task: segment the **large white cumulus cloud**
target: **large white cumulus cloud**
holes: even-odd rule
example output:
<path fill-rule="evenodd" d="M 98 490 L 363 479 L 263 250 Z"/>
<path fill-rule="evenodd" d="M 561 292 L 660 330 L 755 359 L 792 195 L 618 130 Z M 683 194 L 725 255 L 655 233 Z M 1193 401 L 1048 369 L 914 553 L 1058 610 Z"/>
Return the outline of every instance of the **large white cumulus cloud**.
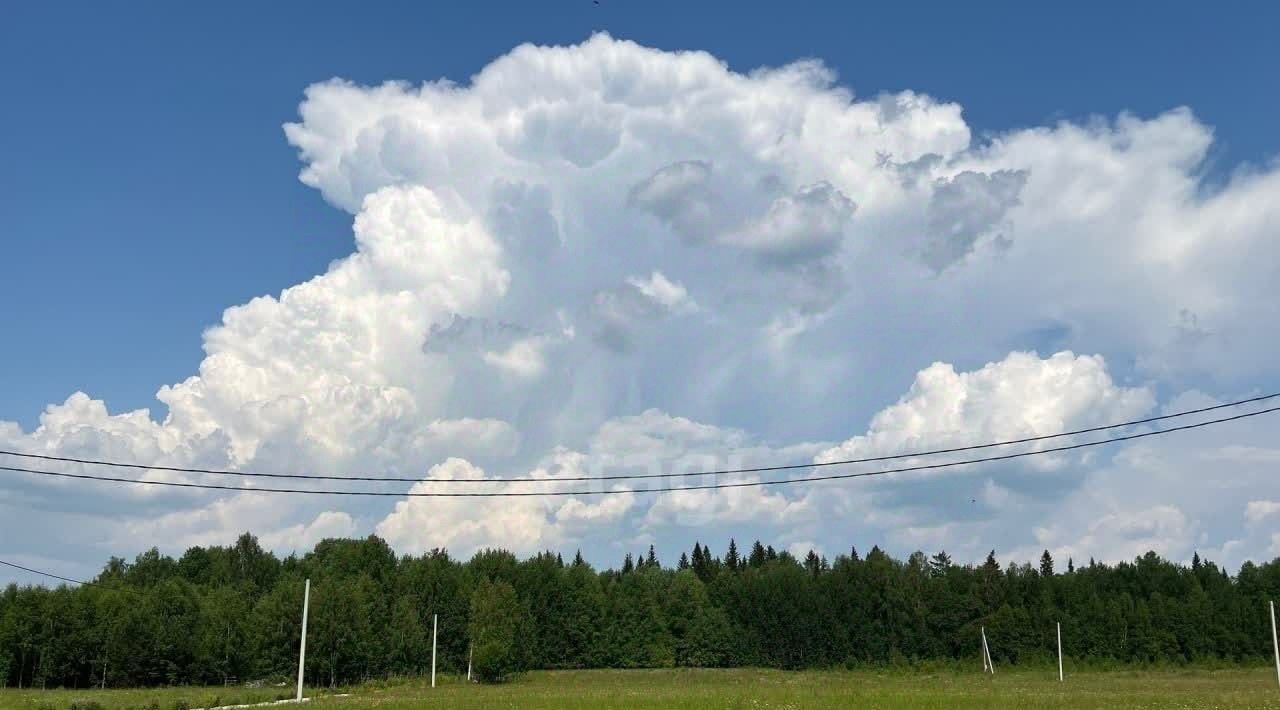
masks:
<path fill-rule="evenodd" d="M 959 106 L 910 91 L 858 99 L 817 61 L 739 73 L 704 52 L 664 52 L 599 34 L 573 47 L 518 46 L 463 83 L 357 85 L 337 79 L 311 86 L 285 135 L 303 160 L 301 179 L 354 218 L 354 251 L 313 279 L 229 309 L 205 335 L 205 357 L 194 376 L 158 390 L 168 415 L 160 422 L 144 411 L 111 415 L 105 404 L 79 392 L 47 410 L 34 432 L 0 423 L 0 444 L 13 449 L 179 465 L 422 475 L 417 491 L 439 490 L 438 478 L 553 478 L 616 467 L 661 471 L 854 457 L 1033 435 L 1129 418 L 1156 408 L 1157 397 L 1195 388 L 1228 396 L 1279 382 L 1273 325 L 1280 316 L 1280 170 L 1240 171 L 1212 186 L 1202 176 L 1213 133 L 1187 109 L 1014 130 L 976 142 Z M 256 498 L 104 488 L 111 510 L 98 510 L 67 484 L 11 480 L 0 506 L 25 506 L 104 526 L 111 544 L 155 534 L 175 540 L 215 540 L 243 522 L 283 548 L 326 534 L 375 530 L 403 549 L 556 546 L 736 533 L 843 549 L 851 536 L 926 547 L 972 537 L 964 552 L 1049 545 L 1072 555 L 1138 538 L 1177 554 L 1201 544 L 1240 558 L 1272 548 L 1255 519 L 1280 490 L 1248 473 L 1249 493 L 1218 498 L 1223 514 L 1195 504 L 1196 476 L 1173 477 L 1139 497 L 1116 483 L 1146 462 L 1137 446 L 1121 451 L 856 484 L 698 492 L 551 499 L 413 499 L 380 503 L 308 497 L 270 511 Z M 1084 517 L 1050 516 L 1051 501 L 1075 500 Z M 5 540 L 17 540 L 21 514 L 1 522 Z M 1250 441 L 1267 452 L 1265 424 Z M 156 478 L 204 479 L 149 471 Z"/>
<path fill-rule="evenodd" d="M 170 406 L 172 424 L 188 431 L 206 433 L 220 428 L 231 434 L 236 459 L 252 458 L 263 441 L 289 438 L 320 456 L 339 459 L 367 453 L 394 435 L 398 449 L 391 457 L 414 454 L 431 437 L 430 418 L 439 414 L 440 391 L 449 385 L 420 349 L 429 327 L 456 314 L 483 314 L 505 291 L 510 276 L 499 264 L 501 250 L 474 217 L 452 215 L 432 191 L 419 186 L 398 186 L 367 196 L 355 223 L 357 252 L 317 278 L 285 290 L 279 298 L 263 297 L 225 312 L 223 324 L 206 333 L 206 354 L 199 376 L 160 391 L 159 398 Z"/>
<path fill-rule="evenodd" d="M 396 504 L 395 509 L 376 525 L 376 532 L 398 548 L 416 554 L 437 547 L 468 555 L 481 547 L 498 546 L 523 554 L 556 547 L 579 539 L 584 529 L 594 524 L 613 523 L 626 514 L 633 504 L 634 494 L 623 492 L 624 488 L 615 485 L 618 494 L 592 499 L 584 496 L 566 497 L 454 498 L 410 498 Z M 583 455 L 560 450 L 546 464 L 535 469 L 529 475 L 529 481 L 482 488 L 470 486 L 472 492 L 495 491 L 513 493 L 541 491 L 570 491 L 584 489 L 583 484 L 570 482 L 556 483 L 554 479 L 584 475 Z M 485 471 L 462 459 L 451 458 L 429 470 L 424 482 L 413 485 L 411 493 L 428 493 L 441 490 L 432 483 L 439 479 L 480 481 L 487 478 Z"/>
<path fill-rule="evenodd" d="M 1014 352 L 1003 360 L 969 372 L 958 372 L 947 363 L 936 363 L 919 372 L 907 393 L 897 402 L 876 414 L 867 433 L 850 439 L 818 455 L 818 462 L 898 454 L 935 448 L 952 448 L 1005 440 L 1035 437 L 1130 420 L 1146 413 L 1155 405 L 1152 393 L 1144 388 L 1128 388 L 1115 385 L 1102 358 L 1063 351 L 1046 358 L 1025 352 Z M 1030 466 L 1044 466 L 1047 459 L 1030 459 Z"/>

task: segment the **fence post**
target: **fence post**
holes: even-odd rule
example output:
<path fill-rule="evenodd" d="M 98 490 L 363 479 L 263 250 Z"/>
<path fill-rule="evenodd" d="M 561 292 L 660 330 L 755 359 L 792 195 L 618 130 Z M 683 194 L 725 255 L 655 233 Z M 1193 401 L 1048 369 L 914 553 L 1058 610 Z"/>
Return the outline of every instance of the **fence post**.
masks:
<path fill-rule="evenodd" d="M 1059 676 L 1060 683 L 1064 681 L 1063 672 L 1062 645 L 1061 640 L 1061 627 L 1060 622 L 1057 622 L 1057 646 L 1058 654 Z"/>
<path fill-rule="evenodd" d="M 302 621 L 298 673 L 296 697 L 296 702 L 301 703 L 303 699 L 303 690 L 306 644 L 307 628 L 307 621 L 309 602 L 309 585 L 310 581 L 308 578 L 305 583 L 304 594 L 304 604 Z"/>
<path fill-rule="evenodd" d="M 1275 612 L 1275 606 L 1274 601 L 1270 601 L 1270 612 L 1273 641 L 1273 650 L 1275 657 L 1275 661 L 1278 683 L 1280 683 L 1280 642 L 1277 638 L 1277 630 Z"/>

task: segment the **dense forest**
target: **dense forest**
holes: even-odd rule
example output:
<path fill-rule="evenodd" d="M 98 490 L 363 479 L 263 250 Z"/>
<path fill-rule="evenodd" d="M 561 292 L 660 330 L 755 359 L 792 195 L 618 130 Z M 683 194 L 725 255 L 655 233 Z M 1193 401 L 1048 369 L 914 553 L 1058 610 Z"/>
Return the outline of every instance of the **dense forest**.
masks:
<path fill-rule="evenodd" d="M 445 671 L 464 671 L 471 656 L 480 675 L 493 680 L 519 669 L 580 667 L 759 666 L 791 668 L 946 659 L 978 659 L 979 627 L 984 625 L 996 663 L 1043 662 L 1053 655 L 1057 621 L 1068 657 L 1120 663 L 1226 661 L 1261 661 L 1271 653 L 1266 601 L 1280 595 L 1280 559 L 1261 565 L 1246 563 L 1235 577 L 1197 556 L 1189 567 L 1168 562 L 1153 553 L 1119 565 L 1056 563 L 1046 552 L 1038 564 L 1000 564 L 993 552 L 982 565 L 954 565 L 945 553 L 895 560 L 877 548 L 826 559 L 811 552 L 804 560 L 757 543 L 742 550 L 731 541 L 720 556 L 698 543 L 674 565 L 662 565 L 652 550 L 605 572 L 549 552 L 522 561 L 506 551 L 483 551 L 464 563 L 441 551 L 399 559 L 382 539 L 326 540 L 305 556 L 278 559 L 246 534 L 232 547 L 191 548 L 177 560 L 152 550 L 131 563 L 113 558 L 92 584 L 80 587 L 8 586 L 0 596 L 0 682 L 8 686 L 120 686 L 284 680 L 296 672 L 304 578 L 312 579 L 307 664 L 309 683 L 330 685 L 390 675 L 420 673 L 430 666 L 432 616 L 439 617 L 439 667 Z"/>

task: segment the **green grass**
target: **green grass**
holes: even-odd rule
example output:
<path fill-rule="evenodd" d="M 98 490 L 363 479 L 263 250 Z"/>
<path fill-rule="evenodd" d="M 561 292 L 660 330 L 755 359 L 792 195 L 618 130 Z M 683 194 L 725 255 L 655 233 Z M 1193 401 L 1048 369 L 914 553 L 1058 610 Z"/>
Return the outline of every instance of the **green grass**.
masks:
<path fill-rule="evenodd" d="M 257 703 L 294 696 L 292 687 L 247 688 L 246 687 L 186 687 L 118 690 L 76 690 L 0 689 L 0 708 L 7 710 L 73 710 L 73 705 L 83 710 L 95 710 L 98 706 L 103 710 L 177 710 L 184 706 L 188 708 L 204 708 L 216 705 Z"/>
<path fill-rule="evenodd" d="M 308 707 L 340 710 L 407 710 L 411 708 L 528 708 L 533 709 L 616 708 L 639 710 L 653 708 L 1115 708 L 1280 708 L 1280 691 L 1272 668 L 1250 669 L 1087 672 L 1070 675 L 1062 684 L 1051 671 L 1007 670 L 992 677 L 975 672 L 914 673 L 899 671 L 815 671 L 793 672 L 752 669 L 716 670 L 547 671 L 524 674 L 503 685 L 471 685 L 454 676 L 441 676 L 439 687 L 433 689 L 423 680 L 376 682 L 350 689 L 351 697 L 322 697 Z M 153 697 L 162 710 L 171 710 L 176 699 L 189 699 L 192 708 L 216 695 L 247 701 L 252 691 L 244 689 L 179 688 L 129 691 L 30 691 L 0 690 L 0 708 L 68 710 L 71 701 L 97 700 L 105 710 L 144 708 Z M 263 699 L 269 699 L 282 689 L 262 689 Z"/>

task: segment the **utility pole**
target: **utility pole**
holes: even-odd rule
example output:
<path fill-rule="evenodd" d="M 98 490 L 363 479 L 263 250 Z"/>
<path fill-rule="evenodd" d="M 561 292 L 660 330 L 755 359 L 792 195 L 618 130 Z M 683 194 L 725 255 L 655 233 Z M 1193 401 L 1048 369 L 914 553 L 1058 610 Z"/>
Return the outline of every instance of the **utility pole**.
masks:
<path fill-rule="evenodd" d="M 1275 656 L 1275 662 L 1276 666 L 1278 683 L 1280 683 L 1280 642 L 1277 638 L 1277 631 L 1274 601 L 1270 601 L 1270 608 L 1271 625 L 1273 638 L 1273 649 Z"/>
<path fill-rule="evenodd" d="M 1062 644 L 1061 643 L 1061 626 L 1059 621 L 1057 624 L 1057 641 L 1059 673 L 1059 679 L 1062 683 L 1064 679 L 1063 674 Z"/>
<path fill-rule="evenodd" d="M 301 703 L 303 700 L 303 690 L 306 644 L 307 630 L 307 621 L 309 602 L 309 591 L 310 581 L 308 577 L 305 583 L 304 592 L 304 603 L 302 619 L 298 674 L 296 697 L 296 702 Z"/>
<path fill-rule="evenodd" d="M 432 688 L 436 688 L 436 661 L 437 643 L 438 621 L 438 614 L 433 614 L 433 626 L 432 649 L 432 663 L 431 682 Z"/>

